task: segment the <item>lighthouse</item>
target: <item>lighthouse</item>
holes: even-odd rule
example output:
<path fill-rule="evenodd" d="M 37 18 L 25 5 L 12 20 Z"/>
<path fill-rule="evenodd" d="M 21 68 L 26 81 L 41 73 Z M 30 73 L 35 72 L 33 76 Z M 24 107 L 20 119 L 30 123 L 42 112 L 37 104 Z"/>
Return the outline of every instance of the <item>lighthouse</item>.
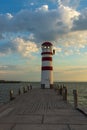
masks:
<path fill-rule="evenodd" d="M 53 46 L 51 42 L 44 42 L 41 47 L 42 47 L 42 54 L 41 52 L 42 57 L 42 61 L 41 72 L 41 88 L 53 88 L 53 70 L 52 61 L 52 57 L 55 52 L 55 50 L 53 50 Z"/>

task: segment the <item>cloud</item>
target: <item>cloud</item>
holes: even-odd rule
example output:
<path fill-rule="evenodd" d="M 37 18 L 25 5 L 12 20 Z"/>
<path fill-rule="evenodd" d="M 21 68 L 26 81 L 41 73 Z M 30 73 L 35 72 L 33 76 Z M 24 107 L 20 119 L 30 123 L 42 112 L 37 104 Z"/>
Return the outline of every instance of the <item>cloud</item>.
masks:
<path fill-rule="evenodd" d="M 16 65 L 0 65 L 0 71 L 7 71 L 5 70 L 9 71 L 13 70 L 11 71 L 15 70 L 19 70 L 20 67 Z"/>
<path fill-rule="evenodd" d="M 48 11 L 48 5 L 42 5 L 41 7 L 36 9 L 36 11 L 44 11 L 42 12 L 47 11 Z"/>
<path fill-rule="evenodd" d="M 81 67 L 83 66 L 79 66 L 75 67 L 71 67 L 68 69 L 66 69 L 66 71 L 70 72 L 74 71 L 72 72 L 80 72 L 87 71 L 87 67 L 85 66 Z"/>
<path fill-rule="evenodd" d="M 2 14 L 0 19 L 0 29 L 1 33 L 10 32 L 15 32 L 13 33 L 22 32 L 29 32 L 33 34 L 34 34 L 36 41 L 40 42 L 46 40 L 54 41 L 55 40 L 58 38 L 58 35 L 61 35 L 70 31 L 71 26 L 72 28 L 73 19 L 75 19 L 79 14 L 78 12 L 73 9 L 70 8 L 62 5 L 58 9 L 52 10 L 48 10 L 48 5 L 42 5 L 41 7 L 36 10 L 38 11 L 32 11 L 34 12 L 27 10 L 22 10 L 16 14 L 15 15 L 9 14 L 7 13 L 6 15 Z"/>
<path fill-rule="evenodd" d="M 66 65 L 62 64 L 64 65 L 57 67 L 58 66 L 54 66 L 54 79 L 58 81 L 62 81 L 60 80 L 65 81 L 86 81 L 87 77 L 87 66 L 85 65 L 81 66 L 83 65 L 80 66 L 80 64 L 78 65 L 75 64 L 74 66 L 70 65 L 72 66 L 68 65 L 70 66 Z M 58 76 L 59 74 L 59 78 Z"/>
<path fill-rule="evenodd" d="M 16 38 L 16 40 L 15 38 L 13 42 L 16 44 L 17 48 L 17 51 L 25 57 L 33 57 L 32 54 L 33 53 L 34 53 L 38 52 L 38 48 L 36 44 L 34 42 L 28 41 L 23 40 L 25 39 L 20 38 Z"/>
<path fill-rule="evenodd" d="M 15 29 L 13 30 L 18 31 L 16 30 L 21 31 L 28 31 L 34 34 L 35 38 L 37 42 L 43 41 L 48 39 L 49 40 L 55 40 L 57 36 L 58 32 L 58 27 L 57 23 L 58 19 L 58 11 L 56 10 L 48 11 L 42 12 L 44 11 L 33 12 L 27 11 L 29 10 L 26 10 L 22 11 L 18 14 L 17 15 L 13 20 L 14 25 Z"/>
<path fill-rule="evenodd" d="M 57 0 L 59 6 L 61 6 L 61 5 L 69 7 L 75 9 L 79 6 L 80 0 Z"/>
<path fill-rule="evenodd" d="M 77 20 L 76 18 L 73 22 L 73 25 L 72 30 L 74 31 L 79 30 L 83 31 L 81 30 L 87 30 L 87 9 L 84 9 L 80 14 Z"/>
<path fill-rule="evenodd" d="M 84 52 L 82 51 L 83 49 L 85 53 L 85 49 L 87 46 L 87 39 L 86 34 L 87 36 L 87 31 L 79 31 L 73 32 L 75 31 L 71 32 L 67 33 L 69 34 L 64 34 L 64 35 L 59 37 L 57 42 L 55 43 L 57 47 L 58 44 L 62 49 L 62 52 L 68 52 L 68 54 L 80 54 Z"/>
<path fill-rule="evenodd" d="M 65 30 L 63 29 L 68 29 L 68 26 L 70 26 L 71 28 L 72 24 L 73 20 L 74 20 L 78 17 L 80 13 L 74 9 L 70 7 L 69 6 L 69 2 L 70 4 L 71 0 L 60 0 L 58 1 L 59 5 L 58 9 L 52 10 L 53 9 L 49 10 L 48 11 L 48 6 L 47 4 L 43 5 L 35 10 L 38 10 L 36 11 L 31 11 L 27 9 L 19 11 L 19 12 L 14 15 L 10 14 L 11 13 L 1 14 L 0 17 L 0 31 L 3 32 L 10 32 L 14 31 L 12 32 L 22 31 L 26 31 L 38 33 L 40 34 L 40 32 L 44 35 L 46 31 L 48 29 L 48 34 L 52 32 L 51 31 L 55 32 L 55 35 L 59 33 L 60 30 L 61 33 L 61 30 L 65 32 Z M 77 1 L 75 0 L 73 1 L 75 1 L 74 3 Z M 44 31 L 45 31 L 44 33 L 41 32 Z M 52 29 L 49 30 L 49 28 L 50 28 Z M 64 28 L 65 26 L 67 28 Z M 59 27 L 60 25 L 60 29 Z M 59 31 L 58 30 L 59 28 Z"/>
<path fill-rule="evenodd" d="M 7 20 L 8 18 L 9 20 L 13 18 L 12 14 L 8 13 L 6 13 Z"/>
<path fill-rule="evenodd" d="M 34 12 L 27 10 L 23 10 L 17 13 L 16 15 L 12 16 L 11 14 L 1 15 L 0 28 L 0 29 L 2 33 L 7 32 L 22 32 L 26 31 L 30 32 L 34 34 L 37 41 L 44 40 L 52 40 L 52 41 L 56 39 L 59 34 L 62 34 L 67 32 L 70 31 L 68 27 L 71 26 L 73 18 L 79 14 L 77 12 L 73 10 L 68 7 L 66 7 L 62 6 L 57 9 L 53 10 L 48 10 L 48 5 L 43 5 L 35 11 Z"/>
<path fill-rule="evenodd" d="M 0 33 L 4 32 L 2 31 L 7 31 L 7 29 L 9 18 L 8 19 L 7 15 L 0 14 Z"/>
<path fill-rule="evenodd" d="M 2 34 L 0 34 L 0 40 L 4 39 L 3 38 Z"/>
<path fill-rule="evenodd" d="M 5 65 L 1 66 L 0 64 L 0 70 L 6 70 L 6 68 L 9 67 Z"/>
<path fill-rule="evenodd" d="M 62 48 L 58 47 L 54 47 L 53 49 L 57 52 L 55 53 L 58 53 L 62 51 Z"/>
<path fill-rule="evenodd" d="M 34 53 L 38 52 L 38 48 L 36 44 L 34 42 L 27 40 L 27 41 L 23 39 L 18 37 L 19 38 L 16 38 L 12 40 L 8 41 L 10 40 L 4 42 L 4 40 L 2 40 L 0 47 L 0 56 L 4 56 L 8 54 L 14 53 L 18 53 L 22 55 L 23 56 L 29 57 L 33 57 L 32 54 L 33 53 Z"/>
<path fill-rule="evenodd" d="M 48 11 L 42 12 L 44 11 L 32 12 L 28 10 L 24 10 L 22 11 L 21 11 L 14 16 L 10 19 L 6 19 L 6 16 L 2 15 L 2 17 L 0 23 L 0 27 L 1 33 L 10 32 L 15 32 L 13 33 L 22 32 L 29 32 L 33 34 L 34 34 L 36 41 L 40 42 L 41 41 L 49 39 L 47 40 L 53 40 L 57 37 L 58 31 L 58 27 L 57 23 L 58 19 L 58 11 L 56 10 Z"/>
<path fill-rule="evenodd" d="M 63 24 L 67 26 L 67 30 L 69 26 L 69 29 L 71 29 L 73 24 L 73 20 L 76 19 L 77 19 L 77 17 L 81 14 L 74 9 L 67 6 L 64 6 L 61 1 L 61 0 L 59 2 L 60 7 L 59 5 L 59 11 L 61 20 Z"/>
<path fill-rule="evenodd" d="M 63 69 L 60 65 L 59 68 L 55 66 L 55 72 L 61 72 L 72 73 L 73 71 L 73 73 L 81 71 L 81 72 L 86 71 L 87 71 L 87 66 L 83 65 L 83 66 L 78 65 L 76 66 L 77 65 L 73 66 L 72 65 L 70 66 L 66 65 L 68 66 L 63 67 Z"/>
<path fill-rule="evenodd" d="M 87 44 L 87 40 L 86 36 L 87 30 L 86 32 L 87 22 L 87 9 L 83 10 L 82 12 L 78 12 L 74 6 L 76 2 L 76 0 L 74 0 L 72 3 L 71 0 L 58 0 L 58 5 L 59 5 L 57 9 L 49 9 L 48 4 L 42 5 L 34 11 L 31 11 L 27 9 L 19 11 L 19 12 L 13 15 L 9 13 L 4 14 L 0 14 L 0 39 L 1 37 L 0 44 L 1 44 L 0 49 L 0 55 L 2 55 L 2 56 L 6 54 L 14 53 L 16 52 L 21 54 L 22 56 L 31 57 L 32 54 L 38 52 L 38 47 L 43 41 L 47 41 L 48 40 L 54 43 L 54 41 L 58 52 L 60 52 L 64 51 L 66 55 L 70 54 L 74 54 L 74 52 L 80 54 L 80 49 L 85 48 L 85 47 Z M 70 4 L 71 6 L 73 2 L 73 6 L 71 8 Z M 61 47 L 58 47 L 58 45 L 61 45 Z M 28 35 L 25 36 L 24 33 Z M 78 6 L 78 1 L 77 4 Z M 13 35 L 14 33 L 14 37 Z M 20 33 L 20 37 L 19 35 Z M 64 48 L 65 46 L 65 50 Z"/>
<path fill-rule="evenodd" d="M 25 5 L 23 9 L 18 12 L 11 13 L 7 12 L 6 14 L 0 14 L 0 53 L 2 64 L 1 62 L 0 69 L 1 79 L 3 78 L 9 79 L 13 78 L 14 80 L 19 78 L 21 81 L 21 79 L 26 80 L 26 76 L 28 81 L 30 79 L 36 80 L 36 75 L 39 75 L 37 77 L 39 81 L 40 74 L 40 59 L 42 58 L 38 58 L 38 53 L 40 57 L 40 48 L 41 43 L 48 40 L 53 43 L 55 47 L 54 48 L 56 51 L 56 55 L 59 55 L 55 57 L 54 58 L 54 75 L 55 73 L 54 79 L 73 80 L 73 75 L 75 80 L 78 78 L 78 80 L 87 80 L 87 67 L 83 67 L 86 65 L 87 53 L 87 9 L 80 11 L 77 10 L 79 0 L 44 0 L 44 4 L 40 3 L 39 7 L 38 4 L 40 0 L 35 1 L 33 0 L 29 0 L 31 1 L 26 0 Z M 9 61 L 11 60 L 10 64 L 6 63 L 8 59 L 10 56 L 14 59 L 9 59 Z M 79 64 L 83 65 L 81 66 L 74 66 L 77 65 Z M 68 63 L 68 65 L 73 64 L 73 66 L 67 66 Z M 59 67 L 55 67 L 58 63 Z M 57 7 L 53 10 L 52 7 Z M 49 6 L 46 2 L 50 3 Z M 14 58 L 17 62 L 15 63 Z M 78 59 L 77 58 L 77 54 L 78 56 L 79 54 Z M 14 63 L 17 65 L 13 65 Z M 34 58 L 34 60 L 31 59 Z M 59 61 L 58 59 L 59 56 Z"/>
<path fill-rule="evenodd" d="M 7 54 L 14 53 L 17 51 L 17 46 L 15 44 L 14 45 L 12 41 L 3 41 L 2 39 L 0 47 L 0 56 L 3 56 Z"/>

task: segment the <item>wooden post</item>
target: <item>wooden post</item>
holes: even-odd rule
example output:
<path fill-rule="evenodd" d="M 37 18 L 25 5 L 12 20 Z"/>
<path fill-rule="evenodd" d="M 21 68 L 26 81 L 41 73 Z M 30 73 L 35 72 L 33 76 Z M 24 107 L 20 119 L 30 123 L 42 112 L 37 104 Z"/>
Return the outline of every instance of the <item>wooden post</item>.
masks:
<path fill-rule="evenodd" d="M 30 89 L 32 89 L 32 85 L 30 83 Z"/>
<path fill-rule="evenodd" d="M 63 100 L 67 101 L 67 88 L 65 87 L 63 87 L 63 93 L 62 91 L 63 99 Z"/>
<path fill-rule="evenodd" d="M 57 93 L 59 96 L 60 93 L 59 88 L 57 88 Z"/>
<path fill-rule="evenodd" d="M 26 87 L 23 87 L 23 93 L 26 93 L 27 92 Z"/>
<path fill-rule="evenodd" d="M 13 93 L 13 90 L 10 90 L 10 100 L 12 100 L 16 97 L 13 96 L 14 91 Z"/>
<path fill-rule="evenodd" d="M 65 86 L 64 88 L 63 86 L 62 91 L 63 100 L 65 100 Z"/>
<path fill-rule="evenodd" d="M 74 108 L 76 109 L 78 106 L 78 94 L 77 90 L 73 90 L 74 100 Z"/>
<path fill-rule="evenodd" d="M 60 93 L 59 89 L 59 85 L 57 85 L 56 89 L 57 91 L 58 96 Z"/>
<path fill-rule="evenodd" d="M 29 85 L 27 85 L 27 89 L 29 92 Z"/>
<path fill-rule="evenodd" d="M 23 87 L 23 93 L 25 93 L 25 87 Z"/>
<path fill-rule="evenodd" d="M 67 87 L 65 87 L 65 99 L 67 102 L 67 94 L 68 96 L 67 91 Z"/>
<path fill-rule="evenodd" d="M 60 95 L 62 95 L 63 88 L 62 87 L 61 85 L 59 91 L 60 91 Z"/>

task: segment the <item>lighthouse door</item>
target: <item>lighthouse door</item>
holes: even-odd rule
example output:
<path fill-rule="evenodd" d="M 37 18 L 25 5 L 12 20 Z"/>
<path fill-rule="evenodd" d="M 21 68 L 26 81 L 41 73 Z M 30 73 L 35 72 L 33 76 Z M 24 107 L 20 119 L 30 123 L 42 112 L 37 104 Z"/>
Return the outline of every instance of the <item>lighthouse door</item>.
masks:
<path fill-rule="evenodd" d="M 45 88 L 50 88 L 50 83 L 49 79 L 46 79 L 45 82 Z"/>

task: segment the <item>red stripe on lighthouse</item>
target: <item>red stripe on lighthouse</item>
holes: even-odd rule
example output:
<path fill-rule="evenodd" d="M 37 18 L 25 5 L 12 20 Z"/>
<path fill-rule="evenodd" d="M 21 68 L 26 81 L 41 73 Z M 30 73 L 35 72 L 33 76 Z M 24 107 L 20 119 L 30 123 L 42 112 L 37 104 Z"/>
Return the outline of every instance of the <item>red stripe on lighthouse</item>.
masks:
<path fill-rule="evenodd" d="M 53 67 L 51 66 L 42 66 L 42 70 L 53 70 Z"/>
<path fill-rule="evenodd" d="M 48 54 L 53 55 L 53 53 L 51 52 L 42 52 L 41 55 Z"/>
<path fill-rule="evenodd" d="M 52 57 L 42 57 L 42 61 L 52 61 Z"/>

